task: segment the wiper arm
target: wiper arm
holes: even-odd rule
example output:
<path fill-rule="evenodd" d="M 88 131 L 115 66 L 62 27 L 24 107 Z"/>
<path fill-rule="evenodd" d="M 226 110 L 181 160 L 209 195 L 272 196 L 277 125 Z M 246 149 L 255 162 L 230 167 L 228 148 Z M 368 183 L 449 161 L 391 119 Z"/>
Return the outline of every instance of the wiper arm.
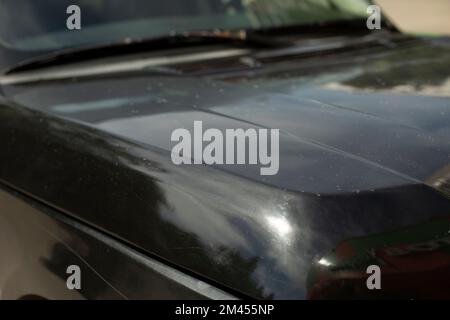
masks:
<path fill-rule="evenodd" d="M 179 48 L 189 46 L 216 44 L 221 44 L 225 43 L 238 46 L 257 48 L 284 47 L 289 44 L 277 40 L 272 37 L 263 36 L 247 30 L 229 31 L 217 31 L 198 31 L 178 33 L 174 33 L 160 37 L 144 39 L 125 39 L 120 42 L 98 46 L 91 46 L 64 50 L 55 52 L 26 61 L 7 70 L 6 74 L 52 66 L 104 57 L 119 56 L 117 55 L 172 48 Z"/>

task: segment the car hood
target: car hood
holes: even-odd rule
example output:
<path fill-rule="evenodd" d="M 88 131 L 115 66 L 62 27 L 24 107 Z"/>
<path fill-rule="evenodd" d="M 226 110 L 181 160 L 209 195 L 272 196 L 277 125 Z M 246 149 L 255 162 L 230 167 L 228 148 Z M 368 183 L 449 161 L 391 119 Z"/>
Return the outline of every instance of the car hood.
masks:
<path fill-rule="evenodd" d="M 441 48 L 413 48 L 381 56 L 365 57 L 349 65 L 343 62 L 327 67 L 313 68 L 299 67 L 275 74 L 268 72 L 251 77 L 245 76 L 221 79 L 148 75 L 46 84 L 37 86 L 14 95 L 14 100 L 20 104 L 54 113 L 64 117 L 81 121 L 101 130 L 170 152 L 175 143 L 171 141 L 171 133 L 178 128 L 193 130 L 194 121 L 202 121 L 205 129 L 269 128 L 280 129 L 280 169 L 277 175 L 260 177 L 259 166 L 217 166 L 222 169 L 250 179 L 261 181 L 277 187 L 296 191 L 316 193 L 339 193 L 424 182 L 449 163 L 450 145 L 450 112 L 448 108 L 450 93 L 450 80 L 449 51 Z"/>
<path fill-rule="evenodd" d="M 312 265 L 346 239 L 402 228 L 449 214 L 450 112 L 450 49 L 428 46 L 395 49 L 378 53 L 359 53 L 309 61 L 289 61 L 255 70 L 212 77 L 148 73 L 11 86 L 4 86 L 8 101 L 27 108 L 23 116 L 29 124 L 27 130 L 47 137 L 44 151 L 28 144 L 29 151 L 16 150 L 15 159 L 36 153 L 38 161 L 27 168 L 46 183 L 31 181 L 22 170 L 20 176 L 12 176 L 13 169 L 20 167 L 20 160 L 2 170 L 8 181 L 48 202 L 121 238 L 148 252 L 245 294 L 260 298 L 307 298 L 306 274 Z M 196 120 L 201 120 L 205 129 L 271 128 L 280 130 L 280 167 L 277 176 L 260 176 L 259 166 L 243 165 L 194 166 L 190 165 L 175 166 L 171 162 L 171 133 L 178 128 L 192 129 Z"/>

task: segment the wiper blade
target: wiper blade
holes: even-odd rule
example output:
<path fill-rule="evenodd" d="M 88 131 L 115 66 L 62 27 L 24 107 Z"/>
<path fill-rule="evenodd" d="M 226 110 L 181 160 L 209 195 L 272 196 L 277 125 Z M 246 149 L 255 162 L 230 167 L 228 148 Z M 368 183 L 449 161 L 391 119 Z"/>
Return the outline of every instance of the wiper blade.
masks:
<path fill-rule="evenodd" d="M 124 54 L 136 53 L 148 51 L 153 51 L 171 48 L 179 48 L 189 46 L 216 44 L 227 44 L 255 48 L 260 48 L 281 47 L 289 45 L 272 37 L 261 36 L 251 31 L 246 30 L 230 31 L 198 31 L 178 33 L 172 33 L 161 37 L 142 39 L 125 39 L 120 42 L 98 46 L 91 46 L 64 50 L 58 51 L 23 62 L 7 70 L 6 74 L 22 71 L 30 70 L 99 58 L 116 56 Z"/>

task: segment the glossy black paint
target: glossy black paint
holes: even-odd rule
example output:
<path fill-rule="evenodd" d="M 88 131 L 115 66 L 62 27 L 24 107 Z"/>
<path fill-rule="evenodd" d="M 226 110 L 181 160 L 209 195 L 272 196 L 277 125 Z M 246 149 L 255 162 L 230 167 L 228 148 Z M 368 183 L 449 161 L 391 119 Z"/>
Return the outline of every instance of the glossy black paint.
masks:
<path fill-rule="evenodd" d="M 2 275 L 2 299 L 27 299 L 31 297 L 49 299 L 172 299 L 191 299 L 224 298 L 221 293 L 211 289 L 204 283 L 188 276 L 181 275 L 169 267 L 164 267 L 132 249 L 115 240 L 60 214 L 50 208 L 8 188 L 2 187 L 0 191 L 0 219 L 2 231 L 0 245 L 2 256 L 0 271 Z M 68 290 L 66 283 L 68 278 L 67 267 L 73 265 L 80 267 L 81 277 L 79 290 Z"/>
<path fill-rule="evenodd" d="M 450 48 L 422 43 L 383 50 L 359 50 L 343 54 L 303 60 L 288 59 L 278 63 L 268 63 L 262 68 L 212 76 L 164 75 L 146 72 L 117 76 L 3 86 L 4 100 L 0 106 L 0 134 L 2 141 L 0 164 L 0 178 L 3 182 L 156 258 L 254 298 L 298 299 L 328 296 L 308 293 L 308 273 L 314 272 L 318 262 L 346 240 L 405 228 L 449 215 L 450 106 L 449 102 Z M 175 166 L 170 162 L 171 132 L 177 128 L 192 128 L 193 120 L 202 120 L 205 127 L 226 128 L 244 128 L 257 127 L 280 128 L 280 170 L 277 176 L 259 176 L 259 166 Z M 371 296 L 371 292 L 343 291 L 343 297 Z M 401 292 L 403 298 L 417 297 L 413 289 Z M 443 237 L 441 228 L 435 237 Z M 444 270 L 450 267 L 445 259 Z M 345 281 L 345 274 L 337 274 Z"/>

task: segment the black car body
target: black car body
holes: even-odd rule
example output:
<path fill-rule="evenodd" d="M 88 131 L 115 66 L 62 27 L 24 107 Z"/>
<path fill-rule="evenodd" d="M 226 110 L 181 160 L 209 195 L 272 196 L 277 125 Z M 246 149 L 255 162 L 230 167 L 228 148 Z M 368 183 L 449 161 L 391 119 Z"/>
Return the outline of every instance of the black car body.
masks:
<path fill-rule="evenodd" d="M 389 26 L 369 33 L 363 20 L 355 24 L 275 30 L 271 36 L 295 37 L 307 30 L 316 30 L 289 47 L 257 48 L 219 43 L 113 56 L 7 72 L 0 76 L 0 289 L 3 298 L 156 298 L 160 299 L 235 298 L 284 299 L 363 298 L 450 298 L 450 47 L 446 41 L 408 37 Z M 280 167 L 277 176 L 262 176 L 252 165 L 176 166 L 170 160 L 172 131 L 177 128 L 190 128 L 197 119 L 212 128 L 280 128 Z M 383 290 L 366 289 L 367 265 L 381 265 Z M 81 290 L 66 289 L 68 265 L 80 265 L 83 277 Z M 135 68 L 137 61 L 152 67 Z M 167 57 L 168 63 L 156 59 Z"/>

